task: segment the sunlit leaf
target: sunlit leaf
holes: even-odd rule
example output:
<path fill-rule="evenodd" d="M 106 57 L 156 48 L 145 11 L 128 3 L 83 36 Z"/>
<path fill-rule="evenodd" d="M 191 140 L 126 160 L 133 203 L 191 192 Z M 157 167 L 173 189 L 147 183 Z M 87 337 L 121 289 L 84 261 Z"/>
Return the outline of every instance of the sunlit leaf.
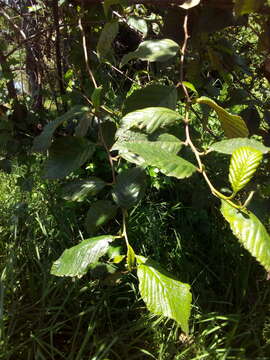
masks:
<path fill-rule="evenodd" d="M 164 174 L 168 176 L 172 176 L 180 179 L 188 177 L 192 175 L 196 171 L 196 167 L 191 163 L 180 157 L 161 148 L 158 148 L 150 142 L 135 142 L 127 142 L 121 144 L 122 148 L 126 148 L 127 150 L 136 154 L 143 158 L 146 164 L 152 166 L 156 167 Z"/>
<path fill-rule="evenodd" d="M 240 116 L 232 114 L 227 111 L 220 106 L 214 101 L 211 99 L 207 97 L 204 96 L 197 99 L 197 103 L 202 104 L 206 104 L 216 111 L 217 114 L 221 123 L 221 125 L 223 129 L 226 136 L 230 138 L 241 137 L 246 137 L 250 134 L 249 133 L 248 129 L 244 121 Z"/>
<path fill-rule="evenodd" d="M 76 180 L 66 184 L 62 187 L 61 191 L 61 195 L 63 199 L 70 201 L 75 201 L 80 202 L 84 201 L 86 197 L 90 195 L 93 196 L 97 194 L 100 190 L 106 186 L 106 183 L 102 180 L 101 179 L 92 177 L 93 178 L 89 178 L 86 180 Z"/>
<path fill-rule="evenodd" d="M 252 178 L 261 161 L 263 156 L 262 152 L 250 147 L 245 146 L 236 149 L 232 154 L 230 163 L 229 176 L 229 180 L 235 193 L 245 187 L 246 185 Z"/>
<path fill-rule="evenodd" d="M 232 154 L 237 148 L 245 146 L 254 148 L 263 153 L 268 153 L 270 150 L 270 148 L 265 146 L 260 142 L 253 139 L 243 138 L 233 138 L 235 139 L 224 140 L 215 143 L 210 146 L 210 149 L 217 152 L 227 154 Z"/>
<path fill-rule="evenodd" d="M 180 5 L 179 6 L 187 10 L 200 4 L 200 0 L 188 0 L 184 1 L 184 3 Z"/>
<path fill-rule="evenodd" d="M 168 317 L 178 322 L 185 333 L 188 333 L 188 321 L 190 316 L 192 296 L 190 290 L 190 286 L 177 280 L 170 274 L 160 267 L 161 266 L 152 260 L 140 256 L 136 256 L 138 264 L 137 273 L 139 280 L 139 288 L 142 298 L 146 304 L 147 308 L 156 315 L 160 315 Z"/>
<path fill-rule="evenodd" d="M 89 266 L 98 262 L 99 258 L 106 254 L 110 244 L 114 239 L 114 237 L 110 235 L 106 235 L 104 236 L 100 236 L 88 239 L 83 241 L 77 245 L 65 250 L 59 259 L 54 262 L 51 269 L 51 274 L 58 276 L 69 276 L 73 277 L 77 276 L 80 277 L 87 273 Z"/>
<path fill-rule="evenodd" d="M 136 50 L 127 54 L 122 58 L 121 65 L 122 66 L 126 64 L 133 59 L 138 59 L 147 61 L 152 62 L 163 62 L 168 60 L 176 55 L 179 50 L 179 45 L 171 39 L 163 39 L 161 40 L 149 40 L 142 42 Z"/>
<path fill-rule="evenodd" d="M 99 227 L 105 224 L 116 215 L 117 210 L 117 206 L 114 205 L 111 201 L 107 200 L 98 200 L 90 206 L 89 210 L 88 210 L 85 222 L 86 229 L 89 234 L 94 234 L 98 228 Z"/>
<path fill-rule="evenodd" d="M 73 171 L 77 169 L 87 161 L 92 155 L 95 149 L 95 145 L 84 138 L 67 136 L 55 140 L 50 148 L 49 153 L 49 158 L 46 160 L 44 168 L 44 177 L 50 179 L 55 179 L 62 178 L 68 175 Z"/>
<path fill-rule="evenodd" d="M 144 38 L 147 34 L 148 30 L 147 23 L 143 18 L 137 17 L 129 16 L 127 22 L 127 23 L 129 26 L 137 31 L 141 32 L 143 35 Z"/>
<path fill-rule="evenodd" d="M 147 133 L 150 134 L 154 132 L 158 129 L 163 129 L 173 125 L 177 123 L 181 118 L 180 114 L 170 109 L 162 107 L 149 107 L 129 113 L 123 117 L 120 124 L 122 128 L 127 129 L 136 129 L 143 130 Z"/>
<path fill-rule="evenodd" d="M 264 267 L 268 271 L 270 271 L 270 237 L 266 230 L 264 226 L 256 216 L 251 212 L 243 212 L 237 209 L 236 209 L 226 202 L 222 200 L 221 212 L 226 220 L 228 221 L 232 230 L 234 234 L 240 241 L 243 245 Z"/>
<path fill-rule="evenodd" d="M 85 106 L 77 105 L 72 108 L 67 112 L 63 115 L 48 123 L 44 128 L 41 134 L 34 139 L 33 148 L 31 149 L 35 152 L 44 152 L 50 147 L 53 135 L 55 130 L 66 121 L 69 121 L 76 118 L 80 118 L 84 116 L 88 111 L 89 113 L 89 108 Z"/>
<path fill-rule="evenodd" d="M 145 172 L 140 168 L 136 167 L 124 171 L 119 174 L 116 179 L 116 183 L 113 187 L 112 194 L 114 201 L 121 207 L 126 209 L 136 205 L 143 196 L 145 191 L 146 179 Z"/>
<path fill-rule="evenodd" d="M 127 249 L 127 267 L 129 271 L 132 271 L 134 269 L 136 262 L 136 257 L 135 253 L 133 249 L 130 245 L 131 244 L 128 244 Z"/>

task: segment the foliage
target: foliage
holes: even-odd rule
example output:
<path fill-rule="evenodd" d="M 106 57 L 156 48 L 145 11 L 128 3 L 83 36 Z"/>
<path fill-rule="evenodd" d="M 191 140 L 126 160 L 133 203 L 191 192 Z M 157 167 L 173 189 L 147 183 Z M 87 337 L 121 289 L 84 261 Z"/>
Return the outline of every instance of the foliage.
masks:
<path fill-rule="evenodd" d="M 1 168 L 12 170 L 6 163 L 11 160 L 25 166 L 26 174 L 18 179 L 21 192 L 32 193 L 33 168 L 42 160 L 43 166 L 40 179 L 45 187 L 56 186 L 48 203 L 52 212 L 64 210 L 72 214 L 71 225 L 66 238 L 73 237 L 59 252 L 54 249 L 44 272 L 47 278 L 51 266 L 51 283 L 60 284 L 58 277 L 84 277 L 91 280 L 86 289 L 94 288 L 95 279 L 105 278 L 116 286 L 126 279 L 137 286 L 134 274 L 138 276 L 138 290 L 147 308 L 156 315 L 161 315 L 175 320 L 189 343 L 189 327 L 191 310 L 194 275 L 191 264 L 197 260 L 196 251 L 190 251 L 190 260 L 176 273 L 170 260 L 157 255 L 161 250 L 153 246 L 154 251 L 147 251 L 147 239 L 141 233 L 139 247 L 132 231 L 131 220 L 147 202 L 149 189 L 161 189 L 155 195 L 162 201 L 162 191 L 170 191 L 182 196 L 181 203 L 198 211 L 205 209 L 197 227 L 186 232 L 191 236 L 208 225 L 209 217 L 207 212 L 216 213 L 221 201 L 221 212 L 236 237 L 268 272 L 270 267 L 269 238 L 269 217 L 259 220 L 257 202 L 265 203 L 269 196 L 269 120 L 268 59 L 265 55 L 270 47 L 266 40 L 270 9 L 269 2 L 237 1 L 221 10 L 220 5 L 210 6 L 207 1 L 180 1 L 178 8 L 167 4 L 163 10 L 150 1 L 143 5 L 136 1 L 129 4 L 123 1 L 109 0 L 102 4 L 52 1 L 49 5 L 38 0 L 35 6 L 29 7 L 27 2 L 0 2 L 0 12 L 8 30 L 0 34 L 1 86 L 6 89 L 2 96 L 3 107 L 0 120 Z M 16 91 L 16 80 L 19 74 L 14 66 L 23 61 L 27 64 L 23 74 L 28 76 L 28 93 Z M 221 216 L 215 233 L 229 231 Z M 109 353 L 102 349 L 97 351 L 94 358 L 101 359 Z M 23 200 L 16 211 L 26 214 L 27 205 Z M 170 240 L 168 245 L 172 256 L 177 244 Z M 74 359 L 80 359 L 85 350 L 84 344 Z M 22 218 L 18 214 L 15 235 Z M 107 291 L 103 289 L 98 294 L 103 299 Z M 93 331 L 89 327 L 85 343 Z M 3 267 L 3 283 L 6 283 L 5 271 Z M 233 322 L 229 316 L 223 324 Z M 72 284 L 65 278 L 67 289 Z M 13 18 L 20 8 L 19 18 Z M 62 226 L 68 220 L 63 215 Z M 256 57 L 251 56 L 256 46 Z M 145 355 L 151 353 L 144 347 Z"/>

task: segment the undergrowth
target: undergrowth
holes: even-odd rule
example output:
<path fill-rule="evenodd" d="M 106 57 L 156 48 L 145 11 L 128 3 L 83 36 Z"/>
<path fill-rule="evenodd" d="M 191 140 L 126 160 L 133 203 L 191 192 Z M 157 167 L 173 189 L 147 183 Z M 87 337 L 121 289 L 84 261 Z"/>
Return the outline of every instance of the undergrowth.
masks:
<path fill-rule="evenodd" d="M 153 185 L 146 199 L 132 211 L 128 225 L 131 241 L 135 249 L 163 264 L 181 280 L 192 284 L 194 301 L 190 336 L 185 336 L 174 322 L 149 315 L 138 294 L 136 277 L 129 273 L 120 280 L 117 272 L 96 274 L 90 274 L 79 280 L 50 276 L 50 266 L 63 250 L 79 242 L 85 235 L 82 217 L 84 210 L 64 202 L 58 197 L 58 183 L 41 183 L 39 179 L 39 167 L 32 171 L 34 181 L 29 192 L 22 185 L 22 179 L 26 179 L 27 169 L 14 165 L 13 174 L 0 174 L 1 243 L 1 349 L 0 358 L 7 360 L 19 359 L 111 360 L 126 359 L 193 360 L 206 359 L 265 360 L 270 358 L 270 290 L 263 270 L 239 244 L 224 224 L 218 211 L 219 203 L 206 207 L 193 208 L 192 202 L 196 196 L 192 183 L 177 186 L 177 181 L 158 192 Z"/>

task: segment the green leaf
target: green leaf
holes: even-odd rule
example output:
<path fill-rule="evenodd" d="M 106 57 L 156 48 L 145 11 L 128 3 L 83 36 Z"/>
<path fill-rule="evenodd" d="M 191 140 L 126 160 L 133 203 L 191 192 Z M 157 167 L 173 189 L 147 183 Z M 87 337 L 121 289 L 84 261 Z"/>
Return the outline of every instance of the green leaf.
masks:
<path fill-rule="evenodd" d="M 112 52 L 112 44 L 119 31 L 119 26 L 118 22 L 112 21 L 114 22 L 110 22 L 106 23 L 100 35 L 97 46 L 97 52 L 101 60 L 105 60 L 106 59 L 108 54 Z"/>
<path fill-rule="evenodd" d="M 234 150 L 238 149 L 237 148 L 245 146 L 254 148 L 263 153 L 268 153 L 270 150 L 270 148 L 265 146 L 260 142 L 253 139 L 243 138 L 233 138 L 235 139 L 224 140 L 215 143 L 210 146 L 210 149 L 217 152 L 227 154 L 232 154 Z"/>
<path fill-rule="evenodd" d="M 98 110 L 99 110 L 101 103 L 101 95 L 103 87 L 102 86 L 98 86 L 100 87 L 95 88 L 91 96 L 91 100 L 95 109 Z"/>
<path fill-rule="evenodd" d="M 234 234 L 248 251 L 257 259 L 266 270 L 266 271 L 270 271 L 270 237 L 266 230 L 264 226 L 260 221 L 253 213 L 249 211 L 241 212 L 240 210 L 236 209 L 226 202 L 222 200 L 221 212 L 224 217 L 229 223 L 232 230 Z"/>
<path fill-rule="evenodd" d="M 223 129 L 226 136 L 230 138 L 242 137 L 246 137 L 250 134 L 249 133 L 248 129 L 244 121 L 240 116 L 232 114 L 227 111 L 220 106 L 214 101 L 211 99 L 207 97 L 204 96 L 197 99 L 197 103 L 202 104 L 206 104 L 216 111 L 217 114 L 221 123 L 221 125 Z"/>
<path fill-rule="evenodd" d="M 95 195 L 102 189 L 106 186 L 106 183 L 102 180 L 98 178 L 89 178 L 86 180 L 77 180 L 64 185 L 61 190 L 61 194 L 62 198 L 68 201 L 75 201 L 80 202 L 84 201 L 86 197 L 90 195 L 93 196 Z"/>
<path fill-rule="evenodd" d="M 160 40 L 149 40 L 142 42 L 136 50 L 127 54 L 122 58 L 121 65 L 122 66 L 126 65 L 130 60 L 135 59 L 139 59 L 151 62 L 163 62 L 168 60 L 173 57 L 178 53 L 179 49 L 179 45 L 171 39 L 164 39 Z"/>
<path fill-rule="evenodd" d="M 117 206 L 114 205 L 111 201 L 107 200 L 99 200 L 92 204 L 87 213 L 85 224 L 87 231 L 89 234 L 93 234 L 96 232 L 97 228 L 105 224 L 116 215 L 117 210 Z"/>
<path fill-rule="evenodd" d="M 146 177 L 144 171 L 140 168 L 136 167 L 124 171 L 118 175 L 116 179 L 116 183 L 113 187 L 112 194 L 113 199 L 120 207 L 128 209 L 129 208 L 136 205 L 140 201 L 143 196 L 145 191 L 145 187 Z"/>
<path fill-rule="evenodd" d="M 262 152 L 250 147 L 245 146 L 236 149 L 233 153 L 231 159 L 229 173 L 229 180 L 232 186 L 234 193 L 238 192 L 240 190 L 245 187 L 245 186 L 252 178 L 261 161 L 263 156 Z"/>
<path fill-rule="evenodd" d="M 99 258 L 105 255 L 109 247 L 109 243 L 111 243 L 114 239 L 114 237 L 110 235 L 106 235 L 87 239 L 83 241 L 77 245 L 71 248 L 65 250 L 59 259 L 54 262 L 51 269 L 51 274 L 58 276 L 69 276 L 73 277 L 77 276 L 80 277 L 87 273 L 89 266 L 98 262 Z"/>
<path fill-rule="evenodd" d="M 41 134 L 34 139 L 32 151 L 37 152 L 44 152 L 50 147 L 53 135 L 55 130 L 66 121 L 69 121 L 75 118 L 80 118 L 88 112 L 90 111 L 88 107 L 87 107 L 79 105 L 73 107 L 67 112 L 63 115 L 48 123 L 44 128 Z"/>
<path fill-rule="evenodd" d="M 131 271 L 135 268 L 136 262 L 136 257 L 135 253 L 133 249 L 130 245 L 131 244 L 128 244 L 127 249 L 127 267 L 129 271 Z"/>
<path fill-rule="evenodd" d="M 257 0 L 235 0 L 234 11 L 237 16 L 240 16 L 251 13 L 256 12 L 261 8 L 262 4 Z"/>
<path fill-rule="evenodd" d="M 175 87 L 162 85 L 149 85 L 144 88 L 136 90 L 125 100 L 123 112 L 125 114 L 132 112 L 136 110 L 151 107 L 155 107 L 155 106 L 159 107 L 168 108 L 175 111 L 177 100 L 177 91 Z"/>
<path fill-rule="evenodd" d="M 148 31 L 147 22 L 143 19 L 139 17 L 135 17 L 131 16 L 127 18 L 129 19 L 128 20 L 127 23 L 129 26 L 137 31 L 141 32 L 143 35 L 144 38 L 146 36 Z"/>
<path fill-rule="evenodd" d="M 125 129 L 129 129 L 133 128 L 143 130 L 147 133 L 150 134 L 154 132 L 159 129 L 163 129 L 173 125 L 177 123 L 181 119 L 181 115 L 175 111 L 167 108 L 161 107 L 150 107 L 140 110 L 134 111 L 124 116 L 121 121 L 121 127 Z"/>
<path fill-rule="evenodd" d="M 156 167 L 164 174 L 168 176 L 172 176 L 181 179 L 189 177 L 196 171 L 196 167 L 191 163 L 176 155 L 160 148 L 158 148 L 151 142 L 146 143 L 134 142 L 127 142 L 121 144 L 122 148 L 126 148 L 127 150 L 132 152 L 142 157 L 147 165 Z"/>
<path fill-rule="evenodd" d="M 84 138 L 75 137 L 69 136 L 59 138 L 54 141 L 49 151 L 49 158 L 46 160 L 44 168 L 44 177 L 48 179 L 55 179 L 62 178 L 68 175 L 73 171 L 77 169 L 85 163 L 92 155 L 95 149 L 95 145 Z"/>
<path fill-rule="evenodd" d="M 148 309 L 155 314 L 165 316 L 175 320 L 179 323 L 185 333 L 188 333 L 188 321 L 190 316 L 192 296 L 190 290 L 190 286 L 175 279 L 155 262 L 152 260 L 146 259 L 141 256 L 137 256 L 138 266 L 137 273 L 139 280 L 139 289 L 142 297 Z"/>

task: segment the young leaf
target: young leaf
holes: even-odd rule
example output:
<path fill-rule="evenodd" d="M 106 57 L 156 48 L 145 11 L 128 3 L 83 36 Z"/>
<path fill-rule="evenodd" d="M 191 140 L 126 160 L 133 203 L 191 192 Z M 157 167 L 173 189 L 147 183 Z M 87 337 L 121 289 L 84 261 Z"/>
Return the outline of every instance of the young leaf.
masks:
<path fill-rule="evenodd" d="M 112 52 L 112 44 L 119 31 L 119 26 L 118 22 L 113 21 L 106 24 L 105 25 L 100 35 L 97 46 L 97 52 L 101 60 L 102 60 L 106 59 L 107 55 Z"/>
<path fill-rule="evenodd" d="M 235 193 L 244 188 L 246 184 L 250 181 L 252 177 L 259 165 L 261 161 L 263 156 L 262 152 L 250 147 L 245 146 L 236 149 L 233 153 L 231 159 L 229 173 L 229 180 L 232 186 L 234 193 Z"/>
<path fill-rule="evenodd" d="M 168 176 L 172 176 L 181 179 L 189 177 L 196 171 L 196 167 L 191 163 L 176 155 L 160 148 L 158 148 L 150 142 L 141 143 L 139 142 L 127 142 L 121 144 L 121 147 L 126 149 L 142 157 L 147 165 L 157 167 L 164 174 Z"/>
<path fill-rule="evenodd" d="M 237 148 L 242 147 L 251 147 L 263 153 L 268 153 L 270 150 L 270 148 L 265 146 L 260 142 L 253 139 L 243 138 L 233 138 L 235 139 L 224 140 L 215 143 L 210 146 L 210 149 L 217 152 L 227 154 L 232 154 Z"/>
<path fill-rule="evenodd" d="M 136 256 L 138 264 L 137 274 L 139 279 L 139 289 L 142 297 L 148 309 L 155 314 L 165 316 L 175 320 L 179 323 L 185 333 L 188 333 L 188 321 L 190 316 L 192 296 L 190 290 L 190 286 L 175 279 L 163 269 L 157 263 L 152 260 L 147 259 L 141 256 Z"/>
<path fill-rule="evenodd" d="M 93 196 L 97 194 L 100 190 L 106 186 L 106 183 L 102 180 L 98 178 L 88 178 L 88 180 L 78 180 L 68 183 L 63 186 L 61 190 L 61 194 L 62 198 L 68 201 L 75 201 L 80 202 L 84 201 L 86 197 L 90 195 Z"/>
<path fill-rule="evenodd" d="M 85 224 L 87 231 L 89 234 L 93 234 L 96 232 L 97 228 L 105 224 L 116 215 L 117 210 L 117 206 L 114 205 L 111 201 L 107 200 L 99 200 L 92 204 L 87 213 Z"/>
<path fill-rule="evenodd" d="M 113 187 L 112 196 L 115 202 L 121 207 L 126 209 L 136 205 L 143 196 L 145 191 L 145 185 L 146 177 L 144 171 L 140 168 L 136 167 L 124 171 L 117 176 L 116 183 Z"/>
<path fill-rule="evenodd" d="M 217 114 L 221 123 L 221 125 L 223 129 L 226 136 L 230 138 L 242 137 L 246 137 L 250 134 L 249 133 L 248 129 L 244 121 L 240 116 L 232 114 L 227 111 L 220 106 L 214 101 L 211 99 L 207 97 L 204 96 L 197 99 L 197 103 L 201 104 L 205 104 L 209 106 L 216 111 Z"/>
<path fill-rule="evenodd" d="M 121 121 L 121 127 L 125 129 L 129 129 L 133 128 L 143 130 L 147 133 L 150 134 L 154 132 L 159 129 L 163 129 L 168 127 L 177 123 L 181 118 L 180 114 L 170 109 L 162 107 L 151 107 L 145 108 L 140 110 L 134 111 L 124 116 Z"/>
<path fill-rule="evenodd" d="M 41 134 L 34 139 L 32 151 L 37 152 L 44 152 L 50 147 L 52 139 L 54 132 L 63 122 L 71 120 L 75 118 L 80 118 L 86 114 L 88 111 L 89 113 L 89 108 L 84 106 L 78 105 L 73 107 L 67 112 L 63 115 L 48 123 L 44 128 Z"/>
<path fill-rule="evenodd" d="M 163 39 L 161 40 L 149 40 L 142 42 L 136 50 L 127 54 L 122 58 L 121 65 L 122 66 L 126 65 L 130 60 L 135 59 L 139 59 L 151 62 L 163 62 L 168 60 L 176 55 L 179 50 L 179 45 L 171 39 Z"/>
<path fill-rule="evenodd" d="M 177 91 L 175 87 L 156 84 L 158 85 L 149 85 L 144 88 L 136 90 L 126 99 L 124 104 L 123 115 L 137 110 L 155 106 L 160 107 L 168 108 L 175 111 L 177 100 Z"/>
<path fill-rule="evenodd" d="M 132 247 L 128 244 L 127 253 L 127 267 L 129 271 L 132 271 L 134 269 L 136 262 L 136 256 L 134 251 Z"/>
<path fill-rule="evenodd" d="M 95 149 L 95 145 L 84 138 L 75 137 L 69 136 L 59 138 L 53 142 L 49 152 L 49 157 L 45 163 L 44 170 L 44 177 L 48 179 L 56 179 L 65 177 L 85 163 L 92 155 Z"/>
<path fill-rule="evenodd" d="M 234 234 L 248 251 L 262 264 L 268 273 L 270 270 L 270 237 L 266 230 L 264 226 L 260 221 L 253 213 L 249 211 L 241 212 L 240 210 L 236 209 L 226 202 L 222 200 L 221 212 L 224 217 L 229 223 L 232 230 Z"/>
<path fill-rule="evenodd" d="M 99 258 L 106 254 L 110 244 L 114 239 L 114 237 L 110 235 L 106 235 L 87 239 L 83 241 L 77 245 L 71 248 L 65 250 L 59 259 L 54 262 L 51 269 L 51 274 L 58 276 L 69 276 L 73 277 L 76 276 L 80 277 L 87 273 L 89 265 L 94 264 L 98 262 Z"/>

